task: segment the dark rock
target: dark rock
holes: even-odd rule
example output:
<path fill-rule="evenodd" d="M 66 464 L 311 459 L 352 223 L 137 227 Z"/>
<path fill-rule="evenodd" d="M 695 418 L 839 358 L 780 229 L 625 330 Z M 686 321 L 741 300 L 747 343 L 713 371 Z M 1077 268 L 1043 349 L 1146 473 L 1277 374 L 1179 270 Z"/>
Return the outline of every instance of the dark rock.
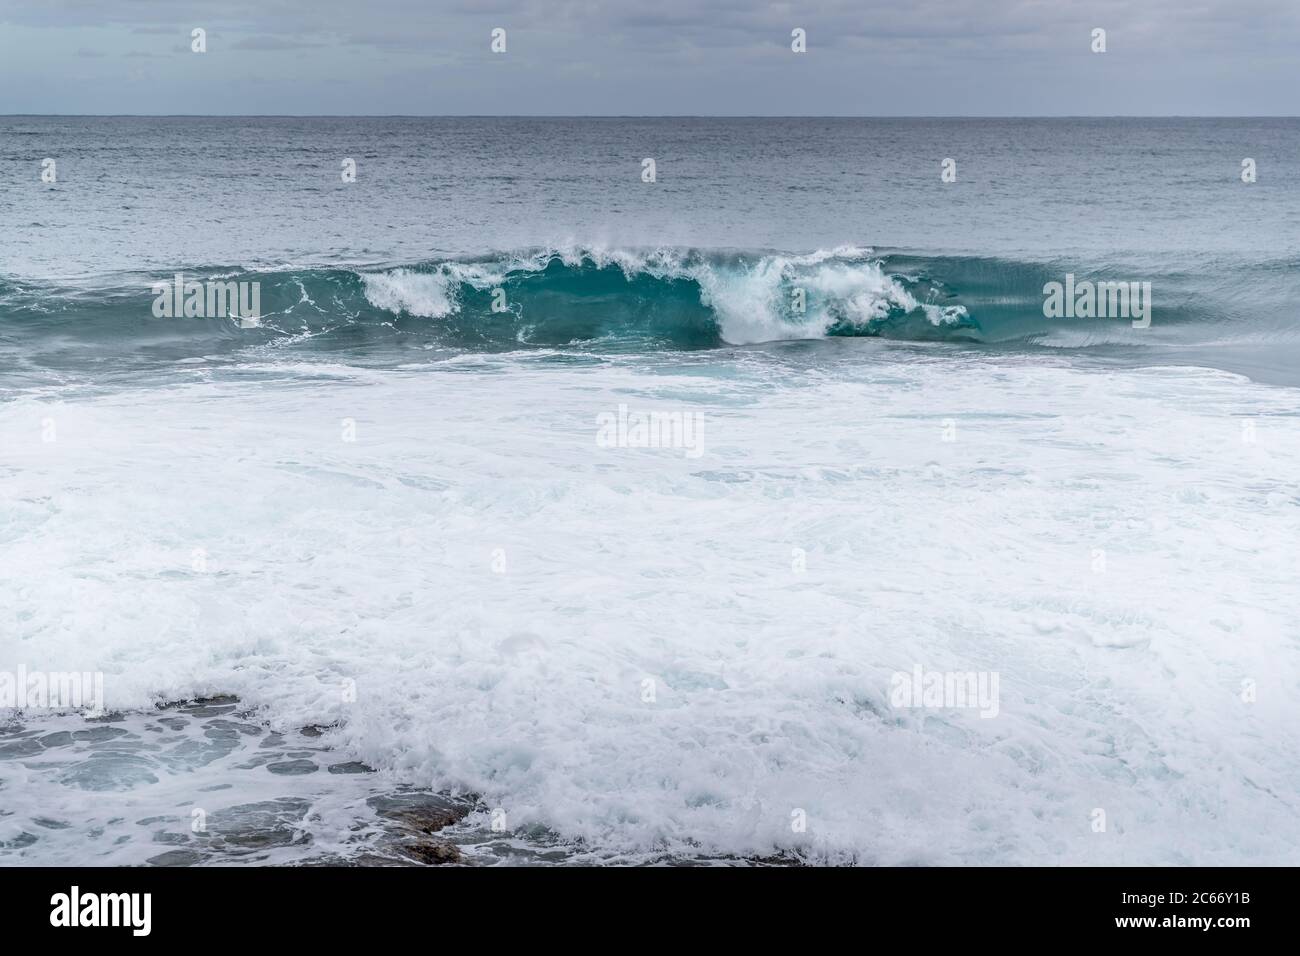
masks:
<path fill-rule="evenodd" d="M 329 773 L 336 774 L 348 774 L 371 773 L 375 772 L 375 769 L 359 761 L 350 761 L 330 765 L 327 769 Z"/>
<path fill-rule="evenodd" d="M 438 865 L 450 863 L 457 863 L 461 861 L 461 854 L 459 848 L 454 844 L 440 840 L 424 840 L 405 844 L 400 847 L 401 852 L 410 858 L 426 865 Z"/>
<path fill-rule="evenodd" d="M 469 814 L 471 806 L 467 801 L 459 801 L 431 792 L 417 791 L 370 797 L 367 802 L 378 816 L 422 833 L 433 833 L 459 821 Z"/>

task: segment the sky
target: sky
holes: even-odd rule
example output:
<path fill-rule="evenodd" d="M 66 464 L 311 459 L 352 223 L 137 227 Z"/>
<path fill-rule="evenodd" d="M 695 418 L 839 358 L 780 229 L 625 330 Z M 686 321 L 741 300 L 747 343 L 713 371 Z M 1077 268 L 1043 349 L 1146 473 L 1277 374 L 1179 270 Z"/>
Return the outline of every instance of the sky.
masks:
<path fill-rule="evenodd" d="M 755 0 L 453 0 L 0 0 L 0 114 L 677 115 L 1049 116 L 1054 115 L 1297 115 L 1300 101 L 1300 0 L 811 0 L 802 3 Z M 807 53 L 792 52 L 791 30 L 805 30 Z M 195 28 L 206 31 L 206 53 L 191 51 Z M 492 30 L 505 30 L 505 53 L 491 51 Z M 1093 52 L 1093 30 L 1106 30 L 1106 52 Z"/>

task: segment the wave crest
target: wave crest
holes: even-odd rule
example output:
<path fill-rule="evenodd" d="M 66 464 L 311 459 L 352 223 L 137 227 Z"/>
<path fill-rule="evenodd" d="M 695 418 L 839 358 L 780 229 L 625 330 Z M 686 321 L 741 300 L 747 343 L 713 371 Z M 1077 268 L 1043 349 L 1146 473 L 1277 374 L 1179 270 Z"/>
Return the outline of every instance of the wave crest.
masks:
<path fill-rule="evenodd" d="M 518 321 L 516 341 L 554 343 L 550 330 L 571 326 L 575 317 L 554 315 L 555 307 L 605 310 L 604 323 L 617 333 L 639 333 L 671 340 L 697 337 L 701 316 L 682 316 L 683 292 L 692 292 L 698 305 L 709 312 L 718 339 L 730 345 L 840 335 L 874 335 L 920 326 L 973 326 L 965 306 L 922 300 L 918 295 L 934 297 L 937 290 L 886 272 L 884 261 L 865 248 L 843 247 L 804 255 L 707 253 L 670 249 L 638 250 L 577 247 L 509 255 L 486 261 L 447 261 L 360 274 L 368 304 L 398 316 L 443 318 L 472 309 L 476 293 L 493 294 Z M 607 279 L 620 274 L 627 286 L 625 290 L 611 290 Z M 684 318 L 689 321 L 674 329 L 673 322 Z"/>
<path fill-rule="evenodd" d="M 697 349 L 785 340 L 849 336 L 1070 348 L 1211 343 L 1250 334 L 1267 341 L 1293 340 L 1294 323 L 1275 306 L 1295 299 L 1293 272 L 1272 266 L 1226 284 L 1222 268 L 1153 276 L 1159 296 L 1153 328 L 1135 331 L 1127 321 L 1050 319 L 1043 314 L 1043 285 L 1072 271 L 1098 278 L 1131 275 L 1112 262 L 1087 269 L 1073 263 L 914 255 L 846 245 L 803 254 L 764 250 L 711 250 L 575 245 L 386 265 L 290 265 L 252 270 L 225 263 L 184 269 L 186 279 L 258 282 L 262 315 L 257 328 L 240 328 L 224 316 L 167 319 L 153 315 L 153 286 L 174 276 L 147 274 L 67 280 L 56 286 L 0 276 L 0 358 L 71 367 L 90 361 L 165 361 L 236 353 L 263 346 L 292 351 L 506 351 L 524 348 L 575 348 L 596 350 Z"/>

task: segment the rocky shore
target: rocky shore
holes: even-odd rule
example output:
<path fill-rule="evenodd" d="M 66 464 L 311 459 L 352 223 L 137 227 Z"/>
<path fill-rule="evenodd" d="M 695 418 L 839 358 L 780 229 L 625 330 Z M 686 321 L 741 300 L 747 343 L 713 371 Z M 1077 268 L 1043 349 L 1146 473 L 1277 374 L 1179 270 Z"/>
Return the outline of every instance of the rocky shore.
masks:
<path fill-rule="evenodd" d="M 254 720 L 232 696 L 162 704 L 154 713 L 109 714 L 103 717 L 20 715 L 0 724 L 0 864 L 147 865 L 255 864 L 405 866 L 555 861 L 566 854 L 548 839 L 492 830 L 490 811 L 472 795 L 441 793 L 396 782 L 362 763 L 340 757 L 325 745 L 329 727 L 310 726 L 282 734 Z"/>
<path fill-rule="evenodd" d="M 415 787 L 333 751 L 327 744 L 330 727 L 306 726 L 288 733 L 269 729 L 231 696 L 165 703 L 150 713 L 111 714 L 94 718 L 23 714 L 0 720 L 0 865 L 240 865 L 385 866 L 627 864 L 706 865 L 800 865 L 800 859 L 779 856 L 759 859 L 645 854 L 629 856 L 565 841 L 540 827 L 505 829 L 478 796 Z"/>

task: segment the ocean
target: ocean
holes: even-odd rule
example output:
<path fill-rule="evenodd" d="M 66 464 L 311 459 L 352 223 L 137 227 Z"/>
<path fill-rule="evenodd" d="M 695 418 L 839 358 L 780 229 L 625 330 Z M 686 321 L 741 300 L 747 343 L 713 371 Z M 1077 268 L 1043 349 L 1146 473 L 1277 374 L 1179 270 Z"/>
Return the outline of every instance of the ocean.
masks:
<path fill-rule="evenodd" d="M 1300 507 L 1300 119 L 273 118 L 0 116 L 0 864 L 386 861 L 393 799 L 460 807 L 445 835 L 466 863 L 1283 864 L 1300 854 L 1300 624 L 1295 583 Z M 62 674 L 94 675 L 95 707 L 30 696 Z M 951 694 L 968 674 L 973 699 Z"/>

